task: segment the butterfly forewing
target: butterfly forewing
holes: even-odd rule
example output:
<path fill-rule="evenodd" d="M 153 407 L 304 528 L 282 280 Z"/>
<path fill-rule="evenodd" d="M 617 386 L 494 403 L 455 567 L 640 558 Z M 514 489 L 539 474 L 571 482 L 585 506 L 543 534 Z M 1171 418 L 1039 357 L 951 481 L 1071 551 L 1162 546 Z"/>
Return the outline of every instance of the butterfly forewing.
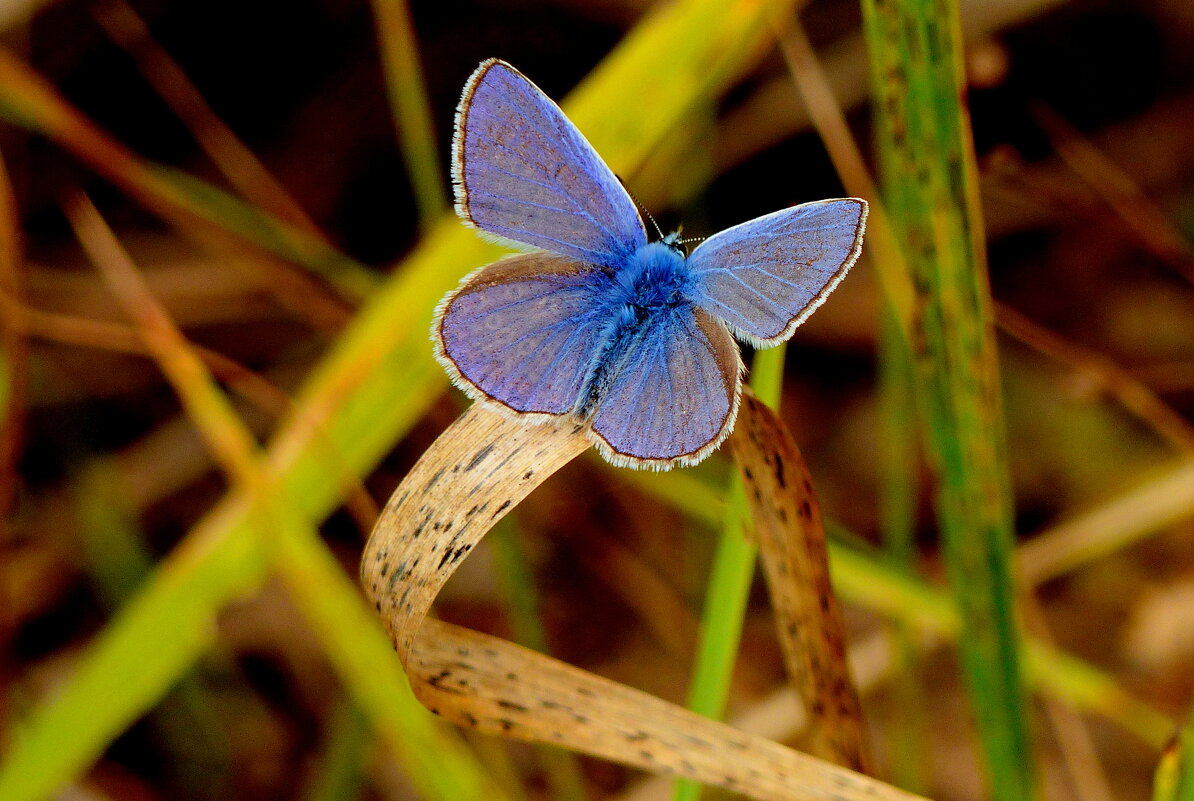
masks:
<path fill-rule="evenodd" d="M 620 352 L 613 354 L 599 385 L 591 423 L 594 440 L 605 456 L 616 464 L 642 468 L 667 469 L 678 464 L 695 464 L 718 446 L 732 428 L 737 409 L 742 365 L 738 347 L 722 322 L 687 304 L 651 315 L 632 334 Z"/>
<path fill-rule="evenodd" d="M 699 244 L 687 262 L 694 278 L 693 299 L 705 309 L 726 322 L 735 333 L 756 345 L 770 345 L 786 340 L 833 289 L 859 256 L 867 211 L 866 201 L 854 198 L 812 202 L 770 214 L 722 231 Z"/>
<path fill-rule="evenodd" d="M 492 400 L 520 413 L 563 414 L 575 410 L 581 390 L 598 359 L 600 333 L 609 314 L 602 312 L 600 283 L 603 276 L 593 267 L 547 253 L 530 253 L 508 257 L 469 276 L 441 305 L 433 331 L 438 357 L 459 386 L 475 398 Z"/>
<path fill-rule="evenodd" d="M 458 112 L 453 161 L 458 213 L 481 229 L 499 237 L 548 250 L 587 263 L 618 267 L 647 239 L 643 224 L 630 196 L 583 136 L 550 98 L 510 65 L 495 59 L 482 63 L 466 85 Z"/>

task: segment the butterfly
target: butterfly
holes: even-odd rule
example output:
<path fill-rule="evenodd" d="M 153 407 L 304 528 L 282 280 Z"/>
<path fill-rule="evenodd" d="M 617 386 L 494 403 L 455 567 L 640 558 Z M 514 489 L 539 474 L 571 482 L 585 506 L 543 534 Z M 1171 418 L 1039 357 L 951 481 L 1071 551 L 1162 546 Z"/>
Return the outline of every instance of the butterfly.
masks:
<path fill-rule="evenodd" d="M 663 470 L 699 463 L 728 437 L 736 418 L 744 369 L 735 336 L 759 349 L 785 342 L 839 283 L 860 254 L 868 204 L 857 198 L 817 201 L 784 209 L 732 227 L 704 240 L 687 256 L 677 233 L 653 241 L 627 190 L 562 110 L 532 82 L 506 62 L 492 58 L 482 63 L 467 81 L 457 112 L 452 161 L 457 214 L 487 237 L 530 252 L 509 256 L 472 272 L 438 304 L 431 333 L 436 356 L 455 384 L 473 398 L 531 420 L 572 416 L 606 459 L 618 466 Z"/>

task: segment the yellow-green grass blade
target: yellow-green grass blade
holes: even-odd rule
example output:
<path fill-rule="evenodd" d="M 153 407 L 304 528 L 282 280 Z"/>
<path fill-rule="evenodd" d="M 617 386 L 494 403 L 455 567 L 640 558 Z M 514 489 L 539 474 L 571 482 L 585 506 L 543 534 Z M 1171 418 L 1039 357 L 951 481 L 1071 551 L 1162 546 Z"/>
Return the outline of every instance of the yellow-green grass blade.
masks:
<path fill-rule="evenodd" d="M 1013 526 L 998 376 L 972 140 L 966 111 L 959 101 L 964 92 L 959 11 L 954 0 L 865 1 L 863 5 L 867 39 L 872 59 L 876 125 L 886 206 L 905 249 L 916 288 L 919 312 L 914 334 L 929 446 L 938 477 L 937 502 L 945 559 L 966 631 L 958 642 L 991 792 L 996 801 L 1028 801 L 1034 793 L 1028 725 L 1017 636 L 1010 560 Z"/>
<path fill-rule="evenodd" d="M 104 607 L 115 609 L 125 602 L 152 573 L 153 563 L 137 525 L 135 513 L 127 502 L 115 466 L 106 459 L 97 459 L 90 464 L 74 492 L 75 507 L 80 526 L 81 560 Z M 204 678 L 206 664 L 201 660 L 194 670 L 181 677 L 154 714 L 152 721 L 174 763 L 173 768 L 179 782 L 198 798 L 216 798 L 230 791 L 230 745 Z"/>
<path fill-rule="evenodd" d="M 321 540 L 313 526 L 277 502 L 270 502 L 269 515 L 273 525 L 258 534 L 272 539 L 267 542 L 269 556 L 282 575 L 293 600 L 311 626 L 350 696 L 369 720 L 374 730 L 387 745 L 423 796 L 441 801 L 503 799 L 494 783 L 456 732 L 426 710 L 414 697 L 402 668 L 393 656 L 392 645 L 356 587 Z"/>
<path fill-rule="evenodd" d="M 1173 784 L 1173 801 L 1194 801 L 1194 703 L 1192 703 L 1188 715 L 1186 724 L 1178 737 L 1177 746 L 1177 759 L 1174 773 L 1176 780 Z"/>
<path fill-rule="evenodd" d="M 125 604 L 82 659 L 78 670 L 53 700 L 43 703 L 15 732 L 0 769 L 0 798 L 13 801 L 48 798 L 97 758 L 112 739 L 161 698 L 215 640 L 217 611 L 233 599 L 253 591 L 264 577 L 266 564 L 255 539 L 243 528 L 235 536 L 215 535 L 221 523 L 245 511 L 244 503 L 232 502 L 170 555 L 155 572 L 145 588 Z"/>
<path fill-rule="evenodd" d="M 243 498 L 233 497 L 220 504 L 187 538 L 187 544 L 165 561 L 143 592 L 126 605 L 81 659 L 74 676 L 59 695 L 36 710 L 0 772 L 0 796 L 8 800 L 43 798 L 86 768 L 129 723 L 149 708 L 211 642 L 217 611 L 236 596 L 253 592 L 264 578 L 267 566 L 249 524 L 251 508 Z M 456 222 L 445 220 L 430 233 L 348 327 L 302 390 L 297 408 L 270 449 L 271 477 L 283 500 L 300 519 L 319 520 L 339 502 L 347 476 L 365 473 L 422 415 L 447 384 L 432 356 L 427 337 L 433 303 L 465 273 L 497 253 Z M 726 4 L 720 0 L 689 0 L 661 6 L 647 18 L 589 79 L 567 110 L 617 171 L 630 175 L 688 108 L 744 70 L 757 55 L 767 34 L 766 16 L 791 7 L 791 0 Z M 625 102 L 627 87 L 650 87 L 660 100 L 659 108 Z M 392 653 L 368 653 L 396 665 Z M 0 88 L 0 104 L 11 100 Z M 627 135 L 648 137 L 628 142 Z"/>
<path fill-rule="evenodd" d="M 424 796 L 441 801 L 488 798 L 500 801 L 501 795 L 458 739 L 454 738 L 417 703 L 400 668 L 388 656 L 391 646 L 357 591 L 322 542 L 311 520 L 301 517 L 275 492 L 254 439 L 220 386 L 154 296 L 137 269 L 91 203 L 81 194 L 64 203 L 65 213 L 86 252 L 141 333 L 154 358 L 231 483 L 252 496 L 251 526 L 266 546 L 271 567 L 277 568 L 350 694 L 370 716 L 377 734 L 405 769 L 412 782 Z"/>

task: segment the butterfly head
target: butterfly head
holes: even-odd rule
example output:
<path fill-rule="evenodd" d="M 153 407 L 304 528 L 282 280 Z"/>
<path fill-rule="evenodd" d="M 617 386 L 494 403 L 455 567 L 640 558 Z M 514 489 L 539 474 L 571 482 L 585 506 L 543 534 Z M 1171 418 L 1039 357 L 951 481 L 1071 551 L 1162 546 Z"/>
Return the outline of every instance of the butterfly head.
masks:
<path fill-rule="evenodd" d="M 687 249 L 685 246 L 685 241 L 680 238 L 682 233 L 679 229 L 664 236 L 660 239 L 660 243 L 664 245 L 682 257 L 687 257 Z"/>

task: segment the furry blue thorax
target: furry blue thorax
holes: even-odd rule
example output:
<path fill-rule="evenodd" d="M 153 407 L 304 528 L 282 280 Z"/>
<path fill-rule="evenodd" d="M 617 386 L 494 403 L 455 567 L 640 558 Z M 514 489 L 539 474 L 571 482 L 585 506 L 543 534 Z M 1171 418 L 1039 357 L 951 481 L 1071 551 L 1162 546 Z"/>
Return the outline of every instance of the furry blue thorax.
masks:
<path fill-rule="evenodd" d="M 622 306 L 620 323 L 631 324 L 641 320 L 652 311 L 673 307 L 686 301 L 686 292 L 690 279 L 686 258 L 679 250 L 663 242 L 653 242 L 640 247 L 634 254 L 627 265 L 614 273 L 613 280 L 619 291 L 614 302 Z"/>

